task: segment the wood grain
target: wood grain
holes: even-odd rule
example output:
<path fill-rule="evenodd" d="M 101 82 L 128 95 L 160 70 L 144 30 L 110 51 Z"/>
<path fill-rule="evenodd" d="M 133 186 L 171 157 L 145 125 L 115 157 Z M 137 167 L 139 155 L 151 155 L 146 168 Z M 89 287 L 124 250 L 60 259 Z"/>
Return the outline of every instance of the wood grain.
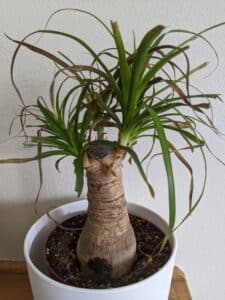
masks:
<path fill-rule="evenodd" d="M 0 276 L 0 299 L 3 300 L 31 300 L 33 299 L 30 286 L 28 277 L 26 273 L 16 274 L 18 273 L 1 273 Z"/>
<path fill-rule="evenodd" d="M 0 261 L 0 300 L 33 300 L 30 286 L 29 281 L 26 270 L 25 262 Z M 170 300 L 190 300 L 192 299 L 186 283 L 184 273 L 177 267 L 174 268 L 173 279 L 169 299 Z"/>
<path fill-rule="evenodd" d="M 170 296 L 169 300 L 190 300 L 192 299 L 186 282 L 184 273 L 177 267 L 174 268 L 173 278 L 171 286 Z"/>
<path fill-rule="evenodd" d="M 24 262 L 22 261 L 0 261 L 0 274 L 3 273 L 15 273 L 17 274 L 26 273 L 26 266 Z"/>

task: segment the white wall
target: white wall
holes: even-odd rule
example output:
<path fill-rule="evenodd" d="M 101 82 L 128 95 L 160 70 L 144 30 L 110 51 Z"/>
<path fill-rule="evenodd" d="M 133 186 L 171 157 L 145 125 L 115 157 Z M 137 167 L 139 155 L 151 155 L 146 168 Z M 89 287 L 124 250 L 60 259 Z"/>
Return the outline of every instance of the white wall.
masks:
<path fill-rule="evenodd" d="M 132 30 L 136 32 L 138 39 L 151 27 L 160 23 L 172 28 L 185 28 L 197 31 L 210 25 L 225 20 L 225 0 L 193 0 L 185 1 L 173 0 L 169 1 L 157 0 L 115 0 L 111 1 L 89 0 L 84 1 L 80 0 L 50 0 L 46 1 L 36 0 L 0 0 L 0 143 L 0 159 L 13 156 L 32 155 L 33 151 L 29 149 L 25 151 L 19 141 L 8 141 L 8 128 L 11 120 L 19 110 L 18 100 L 10 82 L 9 74 L 10 62 L 15 45 L 4 37 L 1 33 L 5 32 L 15 38 L 22 38 L 26 33 L 42 27 L 50 13 L 59 8 L 66 7 L 76 7 L 90 10 L 107 21 L 111 19 L 118 21 L 128 46 L 131 46 Z M 225 223 L 225 169 L 215 160 L 208 156 L 208 183 L 205 195 L 199 208 L 177 233 L 179 241 L 179 250 L 176 263 L 185 271 L 194 300 L 225 299 L 225 287 L 224 283 L 225 273 L 225 237 L 224 233 Z M 38 174 L 35 162 L 27 165 L 0 165 L 0 259 L 22 259 L 22 243 L 25 232 L 35 219 L 33 208 L 33 203 L 38 187 Z M 22 91 L 27 103 L 32 103 L 38 95 L 46 95 L 50 77 L 53 72 L 53 66 L 44 59 L 39 58 L 25 51 L 20 55 L 16 66 L 17 82 Z M 146 189 L 135 169 L 128 167 L 124 173 L 127 198 L 151 207 L 167 218 L 167 191 L 166 182 L 160 171 L 161 161 L 157 158 L 152 165 L 150 177 L 157 187 L 157 195 L 156 200 L 150 200 Z M 73 200 L 73 172 L 70 160 L 63 162 L 63 170 L 62 175 L 55 173 L 52 161 L 44 163 L 45 175 L 45 181 L 39 207 L 41 212 L 61 203 Z M 194 77 L 194 82 L 207 92 L 220 92 L 225 100 L 225 73 L 225 27 L 206 35 L 217 49 L 220 60 L 220 64 L 216 71 L 209 78 L 205 78 L 203 73 Z M 56 18 L 52 24 L 57 28 L 56 23 L 65 30 L 80 33 L 98 48 L 110 46 L 109 41 L 100 27 L 84 17 L 66 14 Z M 178 207 L 178 215 L 184 213 L 187 201 L 185 191 L 187 191 L 186 171 L 182 171 L 179 164 L 176 164 Z M 216 61 L 210 49 L 203 50 L 203 45 L 201 41 L 191 54 L 192 62 L 201 62 L 207 60 L 213 60 L 209 67 L 209 71 L 213 69 Z M 86 55 L 62 42 L 57 46 L 57 42 L 46 43 L 47 39 L 43 39 L 41 44 L 49 49 L 54 46 L 56 50 L 65 47 L 69 53 L 74 53 L 78 60 L 86 58 Z M 224 140 L 219 141 L 211 134 L 206 133 L 206 137 L 213 149 L 224 159 L 225 145 Z M 216 125 L 225 132 L 225 110 L 223 105 L 216 105 Z M 193 160 L 189 154 L 195 166 L 196 176 L 196 185 L 202 181 L 202 164 L 197 155 Z M 140 151 L 144 150 L 142 145 Z"/>

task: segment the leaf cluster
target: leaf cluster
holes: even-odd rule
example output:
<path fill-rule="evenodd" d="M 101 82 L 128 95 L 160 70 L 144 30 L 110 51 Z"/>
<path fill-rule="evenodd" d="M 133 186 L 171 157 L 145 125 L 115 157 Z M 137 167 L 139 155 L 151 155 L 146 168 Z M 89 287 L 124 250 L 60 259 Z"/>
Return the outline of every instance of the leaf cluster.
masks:
<path fill-rule="evenodd" d="M 76 179 L 76 190 L 80 196 L 82 191 L 84 174 L 83 157 L 89 146 L 93 144 L 104 144 L 121 149 L 129 154 L 149 188 L 153 197 L 154 191 L 146 176 L 142 163 L 147 158 L 152 158 L 156 144 L 160 145 L 168 181 L 169 209 L 169 227 L 170 231 L 174 230 L 176 218 L 176 207 L 175 184 L 171 153 L 180 161 L 190 174 L 189 209 L 181 224 L 198 204 L 202 196 L 205 186 L 205 180 L 199 197 L 193 206 L 193 195 L 194 183 L 192 166 L 181 152 L 188 149 L 193 152 L 199 150 L 202 155 L 206 170 L 206 164 L 204 150 L 205 142 L 197 127 L 198 123 L 217 133 L 211 117 L 206 111 L 212 111 L 212 104 L 216 99 L 220 99 L 218 93 L 204 93 L 190 83 L 190 76 L 206 67 L 208 63 L 202 62 L 191 68 L 188 50 L 194 40 L 201 38 L 211 45 L 202 34 L 206 32 L 225 24 L 218 24 L 206 29 L 199 33 L 179 30 L 167 31 L 161 24 L 148 31 L 137 46 L 135 38 L 133 51 L 127 50 L 118 25 L 115 21 L 109 26 L 93 14 L 80 10 L 70 9 L 74 12 L 80 12 L 87 14 L 101 24 L 112 39 L 112 47 L 101 51 L 97 53 L 89 44 L 78 36 L 63 32 L 48 29 L 48 23 L 44 29 L 33 32 L 20 41 L 12 39 L 17 45 L 12 61 L 11 70 L 12 81 L 23 106 L 20 116 L 21 129 L 28 142 L 38 147 L 38 153 L 35 157 L 24 159 L 12 159 L 0 162 L 24 162 L 34 160 L 39 160 L 52 156 L 58 156 L 55 167 L 59 170 L 59 162 L 67 156 L 73 156 Z M 33 52 L 45 57 L 55 64 L 57 71 L 49 87 L 49 99 L 45 100 L 39 97 L 34 105 L 25 105 L 24 101 L 14 79 L 14 65 L 20 48 L 26 48 Z M 91 64 L 85 65 L 77 65 L 73 59 L 60 51 L 54 54 L 26 41 L 29 37 L 36 34 L 53 35 L 57 37 L 63 37 L 81 46 L 92 58 Z M 188 33 L 190 37 L 178 45 L 168 44 L 164 42 L 166 35 L 180 32 Z M 148 138 L 151 145 L 146 155 L 142 161 L 137 155 L 135 145 L 143 138 Z M 170 132 L 184 141 L 185 145 L 181 150 L 169 140 Z M 112 128 L 116 129 L 117 135 L 116 140 L 109 140 L 107 134 Z M 37 128 L 37 136 L 30 136 L 27 132 L 28 127 Z M 185 63 L 178 64 L 175 59 L 183 57 Z M 59 10 L 52 15 L 49 20 L 56 14 L 65 10 Z M 69 81 L 71 88 L 64 88 Z M 107 67 L 110 59 L 111 66 Z"/>

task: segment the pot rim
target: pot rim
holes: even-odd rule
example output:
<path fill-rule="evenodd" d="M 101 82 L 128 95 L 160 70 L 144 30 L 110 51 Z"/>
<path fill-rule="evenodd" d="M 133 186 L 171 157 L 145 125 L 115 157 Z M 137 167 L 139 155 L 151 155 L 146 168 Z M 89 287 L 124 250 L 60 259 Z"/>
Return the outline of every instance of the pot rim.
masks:
<path fill-rule="evenodd" d="M 57 286 L 63 288 L 67 290 L 76 290 L 80 292 L 94 294 L 98 293 L 104 294 L 109 293 L 114 293 L 123 292 L 130 289 L 134 288 L 139 287 L 148 283 L 148 281 L 159 276 L 162 271 L 166 268 L 169 263 L 176 254 L 177 250 L 177 242 L 175 233 L 173 232 L 170 239 L 172 250 L 171 254 L 168 260 L 157 272 L 146 278 L 138 282 L 133 283 L 128 285 L 119 287 L 102 289 L 94 289 L 82 288 L 65 284 L 57 281 L 48 276 L 39 270 L 32 261 L 29 251 L 31 247 L 28 246 L 28 241 L 33 230 L 35 226 L 43 220 L 46 216 L 46 214 L 42 215 L 30 228 L 27 233 L 25 237 L 24 244 L 24 255 L 26 263 L 31 268 L 34 273 L 53 286 Z M 129 211 L 131 207 L 135 210 L 139 208 L 144 209 L 150 212 L 156 216 L 161 222 L 168 226 L 166 221 L 154 211 L 144 206 L 131 202 L 127 202 L 128 210 Z M 84 204 L 88 200 L 81 200 L 69 203 L 68 203 L 55 208 L 49 212 L 53 213 L 67 206 L 74 205 L 74 203 L 79 203 L 83 202 Z M 76 212 L 81 212 L 85 209 L 80 209 Z"/>

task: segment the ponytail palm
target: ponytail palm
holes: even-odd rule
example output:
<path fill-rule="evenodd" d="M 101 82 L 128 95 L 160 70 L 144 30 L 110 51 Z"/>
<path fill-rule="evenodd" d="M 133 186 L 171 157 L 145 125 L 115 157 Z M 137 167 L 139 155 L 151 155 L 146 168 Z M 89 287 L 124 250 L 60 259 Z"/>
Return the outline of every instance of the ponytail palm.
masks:
<path fill-rule="evenodd" d="M 79 197 L 83 189 L 84 170 L 86 169 L 88 181 L 89 216 L 77 248 L 78 257 L 83 268 L 87 269 L 91 258 L 97 257 L 109 262 L 112 267 L 112 276 L 117 277 L 127 272 L 134 260 L 136 248 L 135 239 L 126 208 L 121 178 L 121 164 L 127 152 L 149 189 L 151 196 L 154 196 L 154 190 L 141 164 L 145 159 L 153 157 L 157 140 L 160 147 L 168 182 L 169 218 L 168 236 L 176 227 L 176 206 L 175 187 L 171 154 L 175 156 L 190 173 L 189 209 L 182 222 L 186 219 L 199 203 L 205 187 L 205 178 L 200 196 L 193 204 L 192 200 L 194 183 L 192 166 L 181 153 L 177 145 L 172 144 L 170 132 L 184 141 L 186 145 L 182 148 L 200 152 L 205 163 L 204 147 L 205 142 L 197 127 L 198 123 L 215 131 L 212 120 L 206 111 L 210 109 L 212 102 L 220 97 L 215 93 L 205 93 L 190 84 L 190 76 L 206 67 L 207 63 L 203 62 L 193 67 L 190 66 L 188 51 L 192 41 L 198 38 L 206 39 L 201 34 L 224 24 L 213 26 L 197 34 L 183 31 L 190 34 L 190 38 L 177 45 L 171 45 L 164 42 L 166 36 L 183 30 L 166 31 L 163 25 L 157 26 L 147 32 L 138 46 L 131 51 L 126 49 L 118 24 L 112 21 L 110 28 L 91 13 L 75 9 L 71 11 L 85 13 L 97 20 L 112 38 L 112 48 L 106 49 L 98 53 L 85 41 L 76 35 L 48 29 L 38 30 L 30 34 L 21 41 L 11 39 L 18 45 L 12 60 L 11 73 L 13 83 L 23 106 L 20 116 L 21 128 L 28 143 L 38 147 L 38 154 L 32 158 L 2 160 L 1 163 L 20 163 L 36 160 L 40 163 L 41 159 L 53 156 L 57 157 L 56 164 L 58 170 L 61 159 L 72 155 L 76 179 L 75 189 Z M 14 65 L 17 54 L 21 47 L 27 48 L 31 51 L 47 58 L 55 64 L 57 71 L 50 85 L 49 99 L 38 98 L 35 104 L 26 106 L 14 79 Z M 88 65 L 77 65 L 72 58 L 61 52 L 54 54 L 27 42 L 28 37 L 37 34 L 53 35 L 66 38 L 79 45 L 92 56 L 92 63 Z M 134 146 L 144 138 L 149 139 L 151 146 L 142 162 Z M 111 140 L 106 137 L 113 127 L 117 136 Z M 28 134 L 28 127 L 37 128 L 37 135 Z M 179 65 L 175 60 L 182 56 L 186 63 Z M 71 88 L 66 88 L 69 81 Z M 90 255 L 90 249 L 95 252 Z M 107 66 L 110 59 L 110 67 Z"/>

